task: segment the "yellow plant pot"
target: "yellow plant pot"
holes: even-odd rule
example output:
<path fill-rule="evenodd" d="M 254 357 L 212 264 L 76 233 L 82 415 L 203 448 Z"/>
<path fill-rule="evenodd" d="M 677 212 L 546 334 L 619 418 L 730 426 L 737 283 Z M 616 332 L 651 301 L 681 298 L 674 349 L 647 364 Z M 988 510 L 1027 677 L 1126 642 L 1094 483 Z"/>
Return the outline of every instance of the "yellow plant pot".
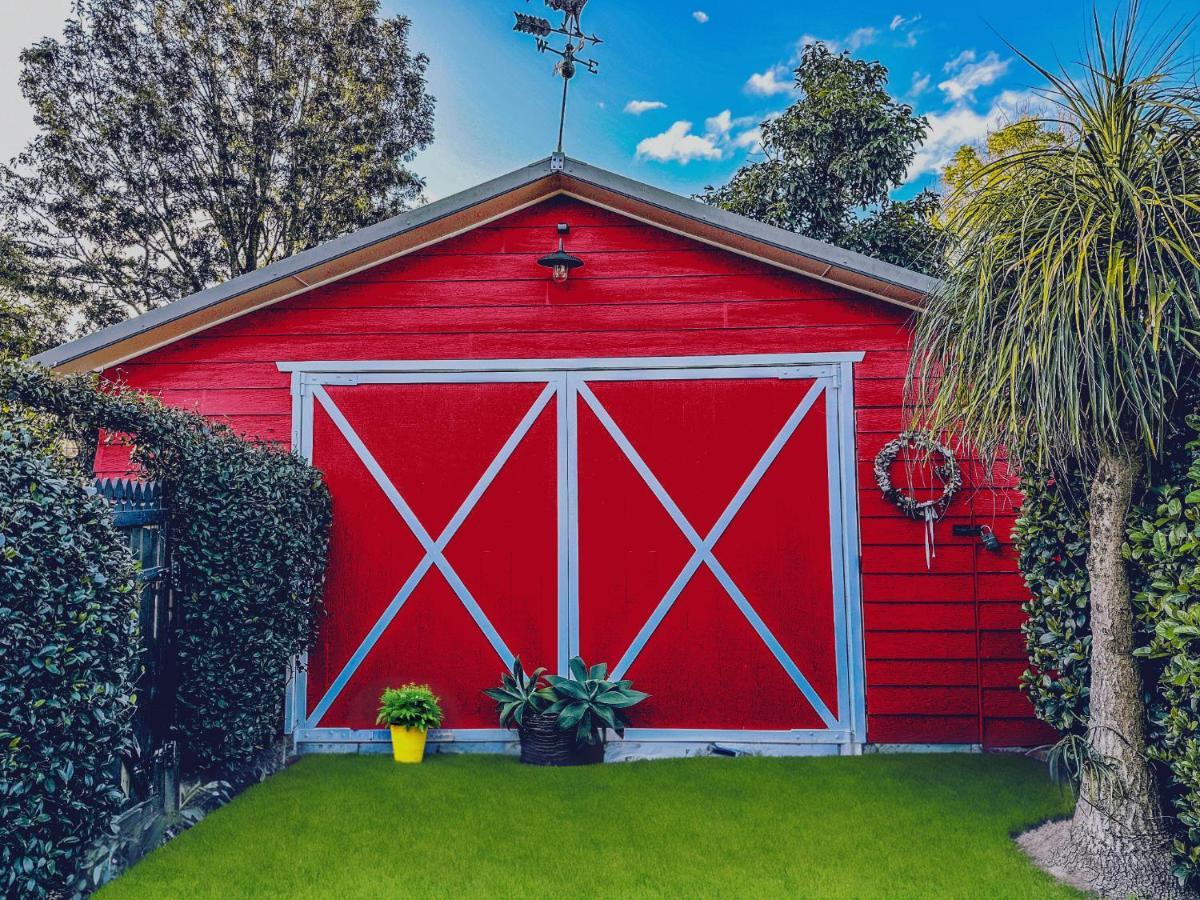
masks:
<path fill-rule="evenodd" d="M 402 726 L 391 725 L 390 728 L 394 761 L 401 763 L 420 763 L 423 759 L 427 735 L 426 730 Z"/>

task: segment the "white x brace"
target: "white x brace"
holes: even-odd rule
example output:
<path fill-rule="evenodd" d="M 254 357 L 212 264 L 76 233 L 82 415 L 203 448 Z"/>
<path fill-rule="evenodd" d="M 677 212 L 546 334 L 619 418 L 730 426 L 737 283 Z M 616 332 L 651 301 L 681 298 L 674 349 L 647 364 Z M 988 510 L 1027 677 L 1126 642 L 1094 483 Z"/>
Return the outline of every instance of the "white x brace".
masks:
<path fill-rule="evenodd" d="M 622 678 L 702 563 L 707 566 L 778 662 L 828 727 L 837 727 L 837 718 L 829 709 L 715 556 L 713 548 L 822 392 L 824 385 L 819 379 L 813 385 L 782 427 L 729 503 L 706 537 L 701 537 L 585 382 L 578 383 L 578 392 L 692 546 L 694 552 L 612 672 L 613 678 Z"/>
<path fill-rule="evenodd" d="M 706 536 L 701 537 L 582 378 L 572 379 L 567 391 L 567 402 L 574 404 L 576 394 L 592 411 L 692 546 L 693 553 L 615 667 L 612 676 L 621 678 L 628 670 L 700 566 L 706 565 L 789 677 L 829 728 L 838 727 L 838 721 L 713 553 L 714 547 L 825 388 L 818 378 L 783 425 Z M 557 381 L 548 382 L 435 541 L 428 532 L 324 388 L 319 383 L 312 386 L 314 400 L 320 404 L 426 552 L 346 663 L 306 720 L 307 727 L 315 728 L 429 570 L 436 566 L 505 665 L 510 666 L 514 656 L 444 554 L 445 548 L 559 389 Z"/>
<path fill-rule="evenodd" d="M 425 554 L 330 686 L 308 719 L 308 727 L 316 727 L 356 670 L 432 566 L 437 566 L 456 595 L 507 667 L 511 666 L 514 656 L 443 553 L 445 548 L 557 391 L 556 384 L 550 383 L 543 390 L 462 503 L 435 542 L 323 387 L 316 384 L 313 389 L 315 397 L 425 550 Z"/>

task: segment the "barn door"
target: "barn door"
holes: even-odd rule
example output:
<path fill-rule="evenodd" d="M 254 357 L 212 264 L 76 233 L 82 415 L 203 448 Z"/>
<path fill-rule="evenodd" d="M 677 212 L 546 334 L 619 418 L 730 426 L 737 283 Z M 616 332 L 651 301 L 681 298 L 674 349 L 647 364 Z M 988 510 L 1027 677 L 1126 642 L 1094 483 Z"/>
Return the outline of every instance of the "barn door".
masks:
<path fill-rule="evenodd" d="M 518 653 L 526 663 L 564 672 L 570 655 L 607 663 L 653 696 L 637 710 L 634 740 L 844 743 L 862 740 L 861 668 L 854 577 L 853 471 L 844 457 L 852 439 L 846 394 L 850 364 L 727 364 L 681 359 L 639 369 L 625 361 L 533 362 L 498 369 L 388 372 L 308 372 L 294 375 L 298 445 L 324 474 L 335 504 L 324 621 L 306 669 L 294 680 L 292 721 L 302 745 L 386 739 L 373 723 L 381 689 L 410 680 L 431 683 L 444 700 L 447 732 L 437 739 L 492 742 L 512 737 L 496 727 L 494 705 L 482 693 Z"/>
<path fill-rule="evenodd" d="M 835 376 L 808 368 L 577 374 L 570 378 L 576 441 L 571 492 L 574 501 L 572 642 L 587 661 L 605 660 L 653 697 L 637 709 L 635 738 L 830 739 L 849 730 L 847 627 L 843 580 L 842 500 Z"/>
<path fill-rule="evenodd" d="M 562 586 L 559 509 L 559 399 L 563 378 L 556 374 L 512 373 L 481 378 L 422 376 L 323 376 L 306 381 L 308 455 L 324 475 L 333 499 L 333 524 L 325 601 L 327 611 L 303 683 L 304 728 L 319 729 L 321 738 L 372 739 L 379 694 L 385 687 L 411 681 L 431 683 L 442 698 L 448 724 L 457 729 L 496 731 L 494 704 L 481 694 L 519 653 L 530 659 L 557 660 Z"/>

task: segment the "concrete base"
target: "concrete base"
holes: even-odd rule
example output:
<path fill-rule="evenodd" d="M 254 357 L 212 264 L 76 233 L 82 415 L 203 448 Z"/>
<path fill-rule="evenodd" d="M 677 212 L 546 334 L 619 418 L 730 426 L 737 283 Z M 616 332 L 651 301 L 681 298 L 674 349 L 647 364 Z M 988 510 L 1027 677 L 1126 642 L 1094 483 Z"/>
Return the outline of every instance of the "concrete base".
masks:
<path fill-rule="evenodd" d="M 614 740 L 607 743 L 605 762 L 620 762 L 657 759 L 711 756 L 726 757 L 754 756 L 786 757 L 842 756 L 875 753 L 967 753 L 982 752 L 979 744 L 870 744 L 722 742 L 650 741 L 643 742 Z M 469 753 L 519 755 L 519 741 L 431 741 L 427 744 L 426 755 Z M 297 748 L 299 753 L 349 753 L 382 754 L 391 752 L 390 743 L 383 741 L 338 741 L 334 742 L 299 742 Z"/>

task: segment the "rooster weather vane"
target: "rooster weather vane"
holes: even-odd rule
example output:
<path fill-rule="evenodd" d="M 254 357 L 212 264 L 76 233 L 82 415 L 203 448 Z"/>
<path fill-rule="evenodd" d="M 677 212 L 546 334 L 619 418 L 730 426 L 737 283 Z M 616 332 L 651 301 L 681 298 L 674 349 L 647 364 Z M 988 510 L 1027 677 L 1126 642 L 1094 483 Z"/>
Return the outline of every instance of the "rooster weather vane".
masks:
<path fill-rule="evenodd" d="M 579 66 L 594 74 L 598 74 L 599 64 L 595 59 L 585 59 L 578 56 L 589 44 L 594 45 L 602 43 L 601 39 L 594 34 L 588 35 L 581 30 L 580 18 L 587 0 L 545 0 L 546 6 L 563 14 L 561 25 L 556 27 L 547 19 L 515 11 L 516 22 L 512 30 L 535 36 L 538 52 L 551 52 L 562 59 L 554 65 L 554 73 L 562 77 L 563 87 L 558 136 L 557 153 L 561 155 L 563 148 L 563 135 L 568 87 Z M 564 48 L 559 49 L 550 45 L 549 39 L 554 33 L 566 37 Z"/>

